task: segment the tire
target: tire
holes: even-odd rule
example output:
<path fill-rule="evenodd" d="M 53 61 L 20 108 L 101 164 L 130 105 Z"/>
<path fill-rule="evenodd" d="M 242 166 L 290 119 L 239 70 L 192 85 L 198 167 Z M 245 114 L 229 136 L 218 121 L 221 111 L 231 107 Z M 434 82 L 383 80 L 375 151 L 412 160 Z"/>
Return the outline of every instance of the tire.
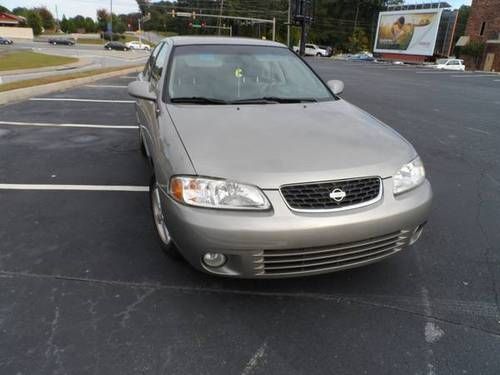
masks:
<path fill-rule="evenodd" d="M 316 55 L 317 57 L 321 57 L 322 55 L 319 51 Z"/>
<path fill-rule="evenodd" d="M 150 188 L 150 199 L 151 209 L 153 221 L 159 240 L 162 251 L 168 256 L 173 259 L 179 260 L 183 258 L 174 244 L 166 226 L 166 220 L 164 216 L 164 213 L 161 207 L 160 192 L 159 188 L 156 181 L 154 174 L 151 179 Z"/>

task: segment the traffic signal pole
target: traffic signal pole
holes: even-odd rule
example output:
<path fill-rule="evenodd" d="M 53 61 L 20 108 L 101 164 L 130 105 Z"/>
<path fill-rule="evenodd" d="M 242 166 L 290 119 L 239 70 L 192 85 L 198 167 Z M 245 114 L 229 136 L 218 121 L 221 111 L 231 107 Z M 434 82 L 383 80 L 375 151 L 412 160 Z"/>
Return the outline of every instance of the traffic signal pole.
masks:
<path fill-rule="evenodd" d="M 247 21 L 258 23 L 272 24 L 272 40 L 274 41 L 276 38 L 276 18 L 270 19 L 265 19 L 249 17 L 245 17 L 231 16 L 210 14 L 190 12 L 177 12 L 174 10 L 172 10 L 171 14 L 173 18 L 177 16 L 182 17 L 194 18 L 196 17 L 215 18 L 219 20 L 226 19 L 236 20 Z"/>

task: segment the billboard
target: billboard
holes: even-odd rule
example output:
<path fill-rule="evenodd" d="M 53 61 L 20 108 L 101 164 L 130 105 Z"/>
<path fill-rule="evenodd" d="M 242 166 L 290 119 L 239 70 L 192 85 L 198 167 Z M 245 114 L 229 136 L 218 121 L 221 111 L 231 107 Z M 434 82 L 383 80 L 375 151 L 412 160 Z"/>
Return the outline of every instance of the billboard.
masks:
<path fill-rule="evenodd" d="M 391 53 L 431 56 L 433 55 L 442 12 L 443 9 L 422 9 L 418 10 L 409 10 L 380 12 L 379 17 L 374 52 Z"/>

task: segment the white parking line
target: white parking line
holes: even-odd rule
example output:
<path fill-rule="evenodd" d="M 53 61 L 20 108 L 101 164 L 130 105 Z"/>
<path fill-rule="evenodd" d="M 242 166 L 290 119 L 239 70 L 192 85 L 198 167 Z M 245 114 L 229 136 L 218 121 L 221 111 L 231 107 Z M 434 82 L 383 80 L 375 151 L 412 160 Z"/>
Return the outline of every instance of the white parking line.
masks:
<path fill-rule="evenodd" d="M 54 191 L 62 191 L 60 190 L 69 191 L 110 191 L 133 192 L 145 192 L 149 191 L 149 186 L 137 186 L 115 185 L 73 185 L 51 184 L 0 184 L 0 190 L 31 190 Z"/>
<path fill-rule="evenodd" d="M 33 101 L 58 101 L 79 102 L 84 102 L 105 103 L 115 103 L 132 104 L 136 102 L 132 100 L 109 100 L 87 99 L 65 98 L 31 98 L 28 100 Z"/>
<path fill-rule="evenodd" d="M 466 129 L 480 133 L 487 135 L 490 135 L 490 133 L 486 131 L 476 128 L 470 127 L 466 127 Z"/>
<path fill-rule="evenodd" d="M 95 128 L 118 129 L 137 129 L 140 127 L 133 125 L 128 125 L 130 126 L 122 125 L 110 125 L 88 124 L 62 123 L 50 123 L 28 122 L 1 121 L 0 120 L 0 125 L 21 126 L 28 126 L 51 127 L 61 127 L 84 128 Z"/>
<path fill-rule="evenodd" d="M 488 75 L 483 75 L 479 74 L 479 75 L 468 74 L 465 74 L 461 75 L 452 75 L 452 77 L 458 78 L 462 78 L 466 77 L 469 78 L 486 77 L 491 77 L 495 76 L 490 74 Z"/>
<path fill-rule="evenodd" d="M 94 88 L 121 88 L 126 88 L 129 86 L 121 85 L 85 85 L 85 87 Z"/>

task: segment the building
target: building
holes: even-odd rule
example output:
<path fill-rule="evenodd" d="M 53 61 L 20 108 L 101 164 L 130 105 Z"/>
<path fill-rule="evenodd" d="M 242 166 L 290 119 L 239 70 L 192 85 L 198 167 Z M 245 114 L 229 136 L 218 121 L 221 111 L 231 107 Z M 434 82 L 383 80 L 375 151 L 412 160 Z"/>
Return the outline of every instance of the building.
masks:
<path fill-rule="evenodd" d="M 457 43 L 457 46 L 463 46 L 472 41 L 477 41 L 485 43 L 485 48 L 484 53 L 479 63 L 479 69 L 487 71 L 500 71 L 500 0 L 472 0 L 470 16 L 467 23 L 465 34 Z"/>
<path fill-rule="evenodd" d="M 0 12 L 0 26 L 9 27 L 17 27 L 19 26 L 26 21 L 24 17 L 20 17 L 9 13 L 4 12 Z"/>

